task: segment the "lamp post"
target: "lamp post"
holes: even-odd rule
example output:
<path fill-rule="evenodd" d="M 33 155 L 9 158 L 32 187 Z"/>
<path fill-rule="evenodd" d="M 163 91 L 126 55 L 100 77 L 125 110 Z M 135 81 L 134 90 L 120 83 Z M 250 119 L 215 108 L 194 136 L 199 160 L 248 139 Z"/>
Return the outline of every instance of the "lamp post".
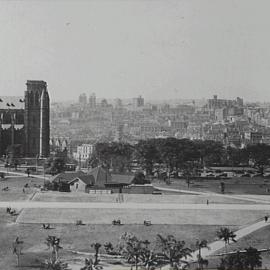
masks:
<path fill-rule="evenodd" d="M 44 179 L 43 184 L 44 189 L 45 187 L 45 160 L 44 158 L 43 169 L 43 181 Z"/>

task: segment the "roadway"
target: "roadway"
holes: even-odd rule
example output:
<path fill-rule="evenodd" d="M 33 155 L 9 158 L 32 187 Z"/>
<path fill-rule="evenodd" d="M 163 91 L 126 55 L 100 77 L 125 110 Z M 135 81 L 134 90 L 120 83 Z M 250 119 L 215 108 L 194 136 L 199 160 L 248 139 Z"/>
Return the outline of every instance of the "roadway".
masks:
<path fill-rule="evenodd" d="M 208 204 L 190 204 L 168 203 L 137 203 L 129 202 L 125 203 L 99 202 L 54 202 L 34 201 L 31 200 L 27 201 L 0 201 L 0 208 L 4 208 L 9 207 L 21 209 L 22 208 L 48 208 L 71 209 L 139 209 L 178 210 L 230 210 L 234 211 L 243 210 L 247 210 L 270 211 L 270 204 Z"/>

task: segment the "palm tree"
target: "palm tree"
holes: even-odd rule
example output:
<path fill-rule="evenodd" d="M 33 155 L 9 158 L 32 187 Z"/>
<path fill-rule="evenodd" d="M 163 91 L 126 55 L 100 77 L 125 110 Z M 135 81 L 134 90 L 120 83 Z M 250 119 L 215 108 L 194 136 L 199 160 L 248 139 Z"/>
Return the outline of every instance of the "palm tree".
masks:
<path fill-rule="evenodd" d="M 99 251 L 102 245 L 100 243 L 96 242 L 94 243 L 93 244 L 92 242 L 91 247 L 93 247 L 95 251 L 95 258 L 94 265 L 97 265 L 98 263 L 98 259 Z"/>
<path fill-rule="evenodd" d="M 49 249 L 52 249 L 51 260 L 52 262 L 56 262 L 58 259 L 58 255 L 59 249 L 63 249 L 62 248 L 60 245 L 60 238 L 58 238 L 55 236 L 48 236 L 46 239 L 46 243 Z"/>
<path fill-rule="evenodd" d="M 230 240 L 234 242 L 236 242 L 235 238 L 236 236 L 236 234 L 228 228 L 226 227 L 222 228 L 221 228 L 217 231 L 217 235 L 219 239 L 223 240 L 225 244 L 225 249 L 227 254 L 227 245 L 229 244 Z"/>
<path fill-rule="evenodd" d="M 132 238 L 134 239 L 130 239 L 126 244 L 126 255 L 128 259 L 129 262 L 134 263 L 135 263 L 135 268 L 136 270 L 138 269 L 138 265 L 140 257 L 143 251 L 143 249 L 142 242 L 137 239 L 138 238 Z"/>
<path fill-rule="evenodd" d="M 20 262 L 20 257 L 22 253 L 23 243 L 23 241 L 19 240 L 19 237 L 16 237 L 15 241 L 12 244 L 13 255 L 14 254 L 15 254 L 17 258 L 17 266 L 19 266 Z"/>
<path fill-rule="evenodd" d="M 198 269 L 203 269 L 203 265 L 207 265 L 208 263 L 208 261 L 202 258 L 201 254 L 201 250 L 202 248 L 206 248 L 211 249 L 208 247 L 208 243 L 207 240 L 201 240 L 197 239 L 196 244 L 195 243 L 197 250 L 198 248 Z"/>
<path fill-rule="evenodd" d="M 158 250 L 161 250 L 161 255 L 163 256 L 164 260 L 170 264 L 170 267 L 173 267 L 174 265 L 178 265 L 182 263 L 186 264 L 188 263 L 182 259 L 186 259 L 189 256 L 191 256 L 191 249 L 185 247 L 185 241 L 181 241 L 174 239 L 176 238 L 172 235 L 168 235 L 167 237 L 164 237 L 158 234 L 157 237 L 156 246 Z"/>
<path fill-rule="evenodd" d="M 150 242 L 147 240 L 143 241 L 138 239 L 135 235 L 128 233 L 124 233 L 121 237 L 120 239 L 121 241 L 119 245 L 120 247 L 120 252 L 131 266 L 134 265 L 136 270 L 138 269 L 139 262 L 140 263 L 146 267 L 147 269 L 151 267 L 154 263 L 154 259 L 155 257 L 151 251 L 149 250 L 149 246 Z"/>

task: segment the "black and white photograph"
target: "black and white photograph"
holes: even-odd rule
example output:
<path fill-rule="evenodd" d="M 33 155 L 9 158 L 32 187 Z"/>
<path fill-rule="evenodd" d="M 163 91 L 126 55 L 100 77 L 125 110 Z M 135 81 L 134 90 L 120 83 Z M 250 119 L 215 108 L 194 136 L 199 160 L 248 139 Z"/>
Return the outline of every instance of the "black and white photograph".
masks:
<path fill-rule="evenodd" d="M 270 4 L 269 0 L 38 0 L 0 0 L 0 270 L 252 270 L 270 270 Z"/>

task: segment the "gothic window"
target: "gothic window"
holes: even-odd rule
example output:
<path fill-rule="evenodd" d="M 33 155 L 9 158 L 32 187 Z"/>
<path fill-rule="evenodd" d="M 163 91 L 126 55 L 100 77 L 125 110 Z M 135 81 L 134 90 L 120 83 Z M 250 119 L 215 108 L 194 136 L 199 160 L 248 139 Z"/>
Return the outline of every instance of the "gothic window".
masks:
<path fill-rule="evenodd" d="M 33 95 L 34 94 L 30 93 L 30 100 L 29 98 L 30 102 L 29 101 L 30 105 L 31 107 L 34 103 L 34 100 Z"/>
<path fill-rule="evenodd" d="M 3 124 L 11 124 L 11 114 L 7 112 L 5 112 L 3 116 Z"/>
<path fill-rule="evenodd" d="M 35 105 L 39 105 L 39 94 L 37 92 L 35 95 Z"/>

